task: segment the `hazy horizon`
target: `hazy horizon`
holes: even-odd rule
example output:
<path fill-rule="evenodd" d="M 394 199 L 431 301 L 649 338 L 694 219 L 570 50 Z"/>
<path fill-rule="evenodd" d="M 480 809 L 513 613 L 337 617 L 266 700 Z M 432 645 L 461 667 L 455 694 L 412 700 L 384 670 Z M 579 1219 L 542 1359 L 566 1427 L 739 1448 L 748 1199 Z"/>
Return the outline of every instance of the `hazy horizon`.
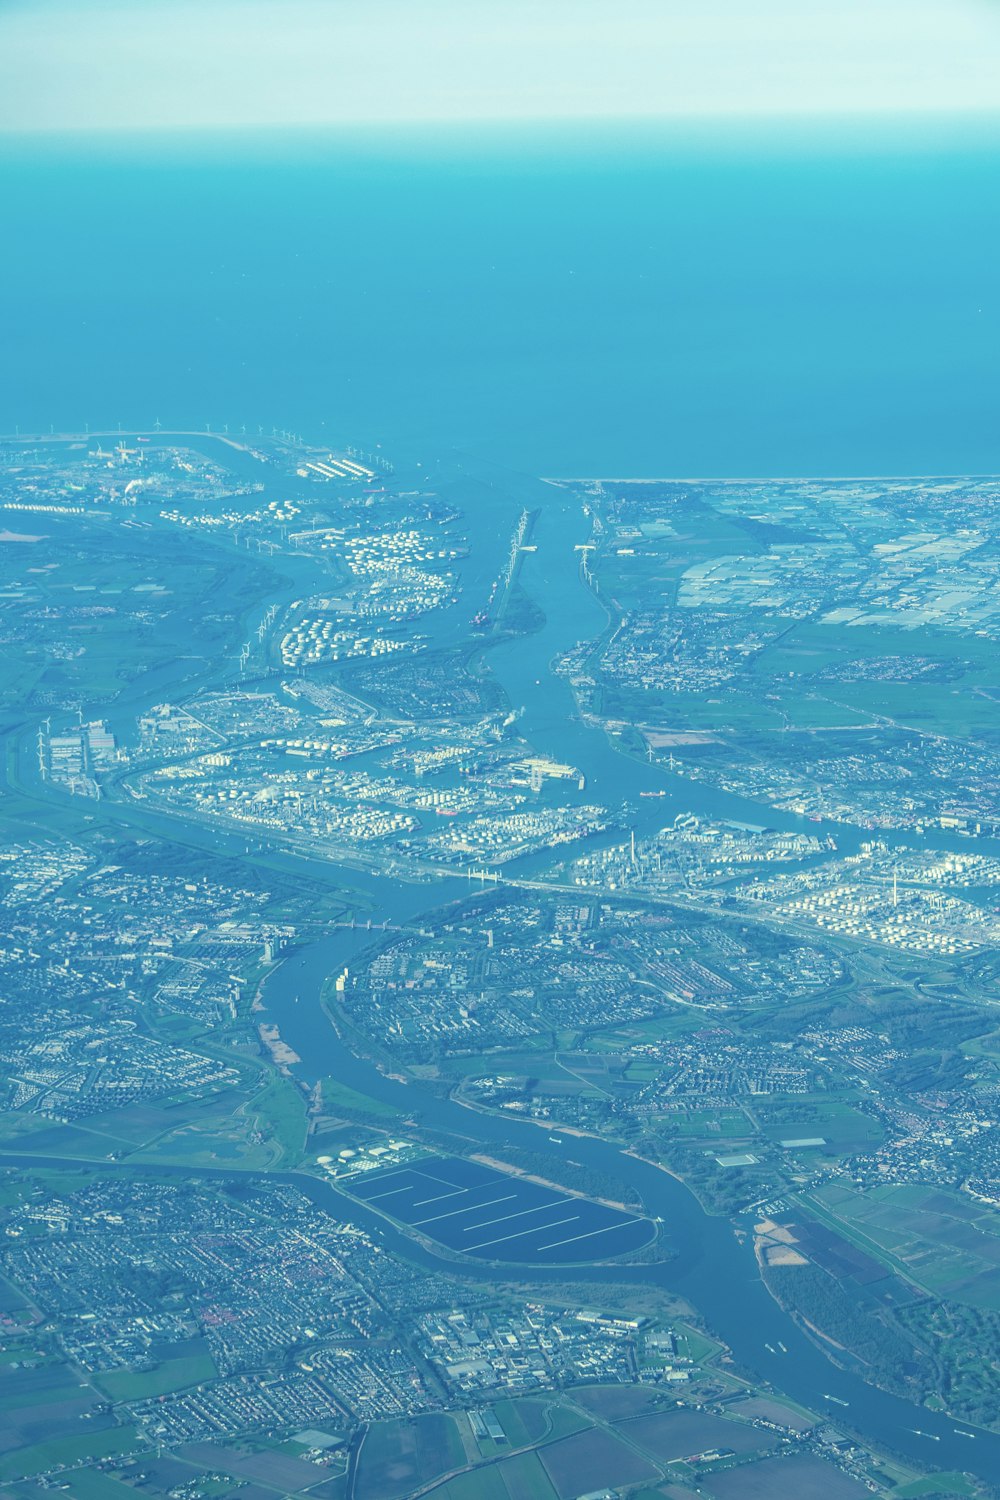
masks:
<path fill-rule="evenodd" d="M 766 0 L 751 13 L 737 0 L 708 0 L 693 16 L 682 0 L 625 0 L 611 10 L 603 0 L 551 0 L 542 11 L 523 0 L 433 1 L 417 7 L 395 0 L 291 0 L 278 11 L 261 0 L 155 0 L 138 8 L 112 0 L 70 5 L 64 0 L 16 1 L 0 10 L 0 134 L 59 131 L 356 126 L 383 124 L 738 120 L 972 115 L 996 110 L 1000 57 L 1000 14 L 983 0 L 851 0 L 837 7 L 820 0 Z"/>

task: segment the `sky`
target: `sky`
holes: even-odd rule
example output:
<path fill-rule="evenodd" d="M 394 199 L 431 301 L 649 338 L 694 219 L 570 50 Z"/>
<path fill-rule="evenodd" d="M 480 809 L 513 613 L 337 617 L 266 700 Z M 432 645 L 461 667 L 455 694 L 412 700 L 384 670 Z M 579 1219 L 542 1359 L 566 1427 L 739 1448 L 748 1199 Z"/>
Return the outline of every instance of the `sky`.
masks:
<path fill-rule="evenodd" d="M 411 122 L 756 118 L 772 116 L 959 115 L 1000 109 L 1000 0 L 126 0 L 0 0 L 0 134 L 52 131 L 392 124 Z"/>

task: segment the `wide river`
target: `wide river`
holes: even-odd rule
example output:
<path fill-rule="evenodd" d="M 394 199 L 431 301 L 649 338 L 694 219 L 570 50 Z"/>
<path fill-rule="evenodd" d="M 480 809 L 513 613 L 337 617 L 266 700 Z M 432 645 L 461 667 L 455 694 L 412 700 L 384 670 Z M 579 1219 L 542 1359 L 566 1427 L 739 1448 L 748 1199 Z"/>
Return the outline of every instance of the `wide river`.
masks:
<path fill-rule="evenodd" d="M 788 1395 L 849 1425 L 871 1442 L 937 1468 L 966 1470 L 1000 1483 L 1000 1438 L 984 1432 L 962 1437 L 969 1427 L 881 1392 L 830 1362 L 776 1303 L 763 1285 L 749 1241 L 739 1241 L 727 1220 L 706 1214 L 695 1197 L 668 1173 L 595 1137 L 564 1136 L 561 1144 L 529 1122 L 474 1111 L 382 1073 L 340 1038 L 320 1004 L 327 976 L 355 961 L 374 939 L 363 925 L 339 928 L 295 953 L 268 977 L 263 996 L 266 1012 L 301 1060 L 292 1070 L 305 1085 L 329 1077 L 386 1102 L 440 1138 L 493 1155 L 518 1146 L 550 1159 L 555 1182 L 567 1157 L 623 1183 L 661 1223 L 665 1259 L 655 1264 L 559 1270 L 530 1267 L 530 1281 L 566 1284 L 576 1274 L 591 1283 L 654 1284 L 687 1299 L 743 1365 Z M 616 752 L 602 732 L 580 721 L 567 680 L 553 673 L 551 664 L 579 641 L 596 638 L 607 625 L 606 612 L 580 576 L 578 545 L 589 539 L 591 526 L 579 499 L 564 490 L 500 469 L 489 471 L 478 457 L 468 475 L 457 455 L 418 476 L 445 490 L 464 510 L 471 551 L 461 564 L 462 592 L 457 603 L 431 617 L 432 644 L 446 645 L 468 637 L 468 618 L 485 600 L 522 507 L 540 511 L 530 540 L 537 550 L 524 554 L 519 581 L 546 616 L 540 631 L 488 649 L 489 666 L 521 716 L 518 726 L 536 749 L 577 766 L 586 774 L 588 799 L 615 808 L 628 801 L 637 833 L 654 832 L 681 811 L 833 834 L 842 850 L 856 847 L 863 835 L 853 829 L 817 825 L 690 782 Z M 405 925 L 469 893 L 467 882 L 454 877 L 415 885 L 336 864 L 306 865 L 291 851 L 270 850 L 275 865 L 354 891 L 371 906 L 373 924 Z M 319 1179 L 292 1173 L 289 1179 L 330 1211 L 381 1234 L 387 1244 L 416 1262 L 474 1280 L 495 1280 L 490 1268 L 441 1260 L 366 1207 Z M 110 718 L 117 733 L 127 735 L 133 715 L 173 688 L 222 684 L 235 668 L 202 660 L 196 669 L 182 660 L 146 674 L 120 697 Z M 120 822 L 169 838 L 179 834 L 178 820 L 128 799 L 106 804 Z M 184 838 L 232 857 L 254 859 L 244 834 L 189 823 Z M 18 744 L 17 782 L 37 794 L 52 795 L 37 778 L 32 731 Z M 225 1169 L 161 1168 L 166 1175 L 226 1177 Z M 535 856 L 505 868 L 528 876 L 542 860 Z M 314 565 L 301 558 L 299 587 L 313 582 Z M 976 847 L 1000 854 L 997 841 L 979 840 Z M 638 800 L 641 790 L 664 791 L 663 798 Z M 5 1151 L 26 1165 L 37 1158 Z M 935 844 L 969 845 L 935 836 Z"/>
<path fill-rule="evenodd" d="M 341 929 L 296 954 L 270 976 L 264 992 L 265 1008 L 301 1061 L 293 1071 L 304 1083 L 330 1077 L 402 1110 L 426 1129 L 491 1154 L 516 1146 L 549 1156 L 555 1181 L 567 1156 L 627 1185 L 662 1223 L 669 1258 L 655 1264 L 579 1271 L 589 1281 L 658 1285 L 689 1300 L 741 1363 L 795 1398 L 843 1420 L 871 1441 L 936 1467 L 970 1470 L 1000 1481 L 1000 1439 L 981 1432 L 974 1440 L 957 1434 L 967 1427 L 879 1391 L 829 1361 L 773 1300 L 762 1283 L 750 1243 L 738 1239 L 728 1221 L 706 1214 L 692 1193 L 667 1173 L 598 1138 L 562 1136 L 561 1143 L 527 1122 L 481 1113 L 385 1075 L 342 1041 L 322 1010 L 319 998 L 327 976 L 354 961 L 373 938 L 364 930 Z M 614 806 L 645 789 L 667 791 L 665 798 L 634 803 L 639 829 L 662 826 L 678 809 L 764 822 L 760 806 L 667 776 L 616 752 L 603 733 L 580 722 L 568 683 L 551 672 L 552 661 L 580 640 L 597 636 L 607 623 L 604 611 L 580 576 L 577 544 L 588 539 L 590 527 L 579 500 L 558 489 L 505 475 L 474 526 L 466 580 L 485 580 L 491 568 L 480 547 L 493 554 L 523 504 L 542 510 L 531 538 L 538 550 L 524 556 L 520 581 L 547 616 L 539 633 L 490 649 L 487 660 L 514 705 L 525 710 L 519 726 L 535 748 L 584 770 L 589 798 Z M 345 883 L 363 887 L 376 904 L 375 920 L 403 924 L 468 888 L 460 881 L 417 887 L 345 870 Z M 442 1264 L 374 1213 L 350 1201 L 350 1219 L 384 1234 L 391 1245 L 424 1264 Z M 455 1275 L 492 1281 L 492 1270 L 447 1263 Z M 344 1212 L 345 1199 L 318 1182 L 313 1195 Z M 531 1280 L 567 1282 L 573 1273 L 531 1268 Z M 766 822 L 816 831 L 815 825 L 769 813 Z M 842 848 L 853 842 L 850 830 L 833 829 Z M 829 1395 L 848 1405 L 828 1404 Z"/>

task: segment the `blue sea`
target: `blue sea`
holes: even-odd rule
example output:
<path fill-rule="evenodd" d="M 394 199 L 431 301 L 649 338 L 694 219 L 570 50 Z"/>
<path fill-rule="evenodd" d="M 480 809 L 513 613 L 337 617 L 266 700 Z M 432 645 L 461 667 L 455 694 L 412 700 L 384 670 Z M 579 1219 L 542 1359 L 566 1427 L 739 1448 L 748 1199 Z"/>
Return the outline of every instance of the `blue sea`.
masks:
<path fill-rule="evenodd" d="M 454 448 L 542 475 L 735 475 L 975 472 L 1000 470 L 1000 128 L 978 120 L 957 128 L 938 124 L 692 128 L 187 136 L 7 142 L 0 153 L 0 349 L 0 431 L 150 426 L 280 426 L 321 441 L 381 444 L 431 459 Z"/>

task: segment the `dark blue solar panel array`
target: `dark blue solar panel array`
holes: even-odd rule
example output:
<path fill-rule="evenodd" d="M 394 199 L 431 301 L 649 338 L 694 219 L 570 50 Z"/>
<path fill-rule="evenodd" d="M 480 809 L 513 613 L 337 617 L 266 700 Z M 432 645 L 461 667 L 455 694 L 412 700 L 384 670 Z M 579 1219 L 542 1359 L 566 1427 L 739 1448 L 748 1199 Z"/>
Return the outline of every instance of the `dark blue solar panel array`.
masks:
<path fill-rule="evenodd" d="M 458 1158 L 430 1158 L 412 1166 L 381 1170 L 351 1178 L 343 1184 L 352 1195 L 453 1251 L 484 1260 L 539 1264 L 577 1263 L 619 1256 L 649 1243 L 654 1232 L 650 1221 Z"/>

